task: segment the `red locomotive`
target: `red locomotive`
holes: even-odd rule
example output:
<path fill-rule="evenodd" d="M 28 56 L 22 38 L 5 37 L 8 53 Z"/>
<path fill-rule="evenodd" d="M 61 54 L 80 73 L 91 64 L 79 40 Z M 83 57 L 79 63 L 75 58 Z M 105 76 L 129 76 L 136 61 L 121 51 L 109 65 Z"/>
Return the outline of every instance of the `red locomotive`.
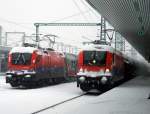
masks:
<path fill-rule="evenodd" d="M 91 47 L 89 47 L 79 52 L 78 57 L 78 64 L 77 83 L 77 87 L 80 87 L 83 91 L 87 91 L 94 88 L 95 89 L 101 90 L 105 88 L 110 88 L 116 82 L 125 78 L 126 78 L 125 74 L 130 72 L 130 70 L 129 66 L 131 67 L 130 63 L 124 57 L 119 51 L 117 51 L 110 46 L 106 45 L 94 45 Z M 125 70 L 128 69 L 128 71 Z"/>
<path fill-rule="evenodd" d="M 46 50 L 40 49 L 33 47 L 15 47 L 10 51 L 8 59 L 8 69 L 6 77 L 6 83 L 10 83 L 12 87 L 17 87 L 21 85 L 25 86 L 26 87 L 31 87 L 37 85 L 48 84 L 52 82 L 61 81 L 69 77 L 77 75 L 76 74 L 76 56 L 72 54 L 69 54 L 58 52 L 52 49 L 48 49 Z"/>

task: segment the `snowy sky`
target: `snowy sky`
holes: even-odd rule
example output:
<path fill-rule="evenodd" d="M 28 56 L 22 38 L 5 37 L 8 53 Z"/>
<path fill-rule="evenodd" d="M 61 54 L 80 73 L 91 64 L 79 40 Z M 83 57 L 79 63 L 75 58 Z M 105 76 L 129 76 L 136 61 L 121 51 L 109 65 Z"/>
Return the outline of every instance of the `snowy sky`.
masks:
<path fill-rule="evenodd" d="M 33 24 L 33 23 L 38 22 L 96 22 L 96 23 L 100 22 L 100 15 L 89 6 L 85 1 L 86 0 L 0 0 L 0 24 L 3 28 L 3 32 L 14 31 L 26 32 L 27 35 L 31 35 L 31 34 L 35 33 L 35 28 Z M 76 45 L 82 41 L 86 41 L 81 37 L 85 36 L 86 37 L 90 37 L 90 39 L 96 38 L 97 32 L 97 27 L 42 27 L 41 29 L 40 27 L 40 32 L 44 34 L 54 34 L 59 36 L 61 38 L 57 39 L 64 42 L 68 44 L 72 44 Z M 9 40 L 8 43 L 12 43 L 17 40 L 17 36 L 16 38 L 9 36 L 9 39 L 13 39 L 14 40 Z"/>
<path fill-rule="evenodd" d="M 0 25 L 3 27 L 2 34 L 4 38 L 5 36 L 5 32 L 24 32 L 29 36 L 34 33 L 35 33 L 35 28 L 33 24 L 39 22 L 50 23 L 55 22 L 59 23 L 64 22 L 90 22 L 99 23 L 100 21 L 101 16 L 84 0 L 0 0 Z M 78 47 L 82 46 L 82 42 L 88 41 L 90 41 L 86 38 L 94 40 L 99 38 L 95 37 L 98 36 L 99 32 L 97 31 L 97 27 L 41 27 L 40 29 L 40 33 L 45 34 L 53 34 L 58 36 L 59 38 L 56 39 L 57 42 L 62 42 L 66 44 L 78 46 Z M 15 46 L 19 44 L 22 38 L 21 34 L 18 35 L 10 34 L 8 36 L 8 45 L 12 45 Z M 44 46 L 48 47 L 49 43 L 47 42 L 42 42 Z M 32 42 L 34 41 L 26 37 L 26 42 Z M 108 29 L 111 26 L 107 26 Z M 5 41 L 3 37 L 3 43 Z M 110 37 L 111 35 L 113 33 L 110 33 Z"/>

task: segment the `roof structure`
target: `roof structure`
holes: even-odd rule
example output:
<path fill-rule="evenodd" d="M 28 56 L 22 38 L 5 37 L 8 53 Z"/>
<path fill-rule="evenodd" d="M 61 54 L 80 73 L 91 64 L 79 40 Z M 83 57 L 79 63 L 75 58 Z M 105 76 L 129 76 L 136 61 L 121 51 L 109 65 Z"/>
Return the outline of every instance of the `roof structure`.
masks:
<path fill-rule="evenodd" d="M 115 29 L 115 31 L 119 32 L 122 36 L 124 36 L 129 43 L 140 53 L 148 60 L 150 61 L 150 20 L 149 11 L 150 13 L 150 1 L 148 0 L 86 0 L 89 4 L 103 16 Z"/>

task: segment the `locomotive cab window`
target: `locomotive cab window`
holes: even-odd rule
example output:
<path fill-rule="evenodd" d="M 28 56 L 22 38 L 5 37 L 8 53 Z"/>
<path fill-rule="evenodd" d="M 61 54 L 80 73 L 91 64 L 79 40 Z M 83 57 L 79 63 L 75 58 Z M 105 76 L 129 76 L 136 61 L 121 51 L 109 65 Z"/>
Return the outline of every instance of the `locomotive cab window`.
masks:
<path fill-rule="evenodd" d="M 84 55 L 83 53 L 84 57 L 84 61 L 82 62 L 86 65 L 90 65 L 95 66 L 93 65 L 98 66 L 104 66 L 106 63 L 106 51 L 84 51 Z"/>
<path fill-rule="evenodd" d="M 12 53 L 12 60 L 11 60 L 13 65 L 30 65 L 31 63 L 31 55 L 32 57 L 31 53 Z"/>

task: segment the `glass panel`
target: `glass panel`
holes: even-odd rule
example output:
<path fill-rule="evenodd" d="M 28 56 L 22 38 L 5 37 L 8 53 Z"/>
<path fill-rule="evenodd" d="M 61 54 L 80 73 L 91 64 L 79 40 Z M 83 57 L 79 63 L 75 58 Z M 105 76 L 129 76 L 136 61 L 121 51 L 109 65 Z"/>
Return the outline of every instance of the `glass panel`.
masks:
<path fill-rule="evenodd" d="M 12 64 L 17 65 L 30 65 L 31 63 L 31 53 L 12 53 Z"/>
<path fill-rule="evenodd" d="M 83 54 L 84 52 L 83 56 L 84 54 L 84 64 L 87 65 L 97 66 L 101 66 L 105 65 L 106 61 L 106 52 L 104 51 L 84 51 Z"/>

